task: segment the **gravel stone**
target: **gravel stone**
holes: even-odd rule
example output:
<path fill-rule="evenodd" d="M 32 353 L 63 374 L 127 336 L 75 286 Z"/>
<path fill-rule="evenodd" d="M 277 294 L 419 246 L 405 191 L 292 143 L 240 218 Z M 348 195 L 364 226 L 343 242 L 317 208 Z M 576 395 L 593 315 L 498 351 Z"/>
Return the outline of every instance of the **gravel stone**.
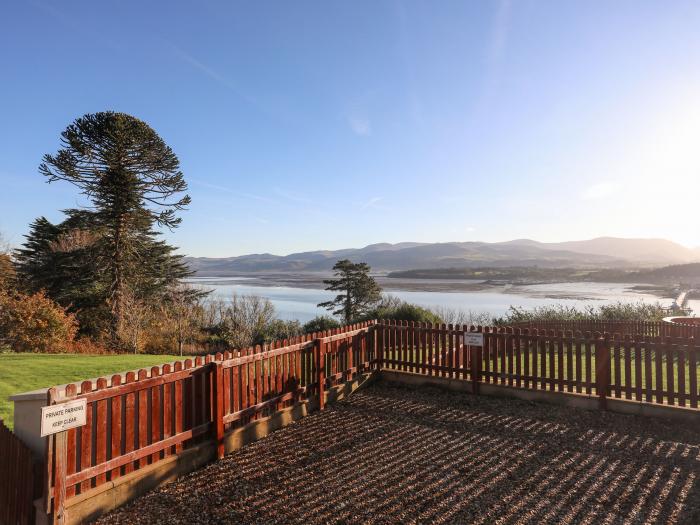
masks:
<path fill-rule="evenodd" d="M 97 520 L 101 524 L 198 524 L 223 523 L 280 524 L 323 524 L 327 523 L 620 524 L 655 523 L 700 524 L 700 424 L 585 410 L 432 389 L 411 389 L 379 383 L 305 418 L 206 467 L 159 488 Z"/>

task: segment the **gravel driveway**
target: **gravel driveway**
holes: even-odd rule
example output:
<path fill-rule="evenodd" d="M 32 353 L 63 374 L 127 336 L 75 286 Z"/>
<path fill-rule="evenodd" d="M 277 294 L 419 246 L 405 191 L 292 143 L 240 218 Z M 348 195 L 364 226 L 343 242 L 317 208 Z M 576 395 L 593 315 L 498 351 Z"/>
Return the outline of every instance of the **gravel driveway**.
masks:
<path fill-rule="evenodd" d="M 656 419 L 555 407 L 550 405 L 425 389 L 414 390 L 377 384 L 294 424 L 215 463 L 148 494 L 98 520 L 104 524 L 165 523 L 471 523 L 571 523 L 700 523 L 700 426 Z"/>

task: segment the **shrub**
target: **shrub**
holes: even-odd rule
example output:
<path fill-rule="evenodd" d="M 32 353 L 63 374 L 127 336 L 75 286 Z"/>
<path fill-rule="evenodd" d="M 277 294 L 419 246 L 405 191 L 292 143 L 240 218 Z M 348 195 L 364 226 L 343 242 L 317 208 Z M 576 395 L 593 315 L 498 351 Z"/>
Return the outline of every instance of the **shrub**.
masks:
<path fill-rule="evenodd" d="M 89 355 L 101 355 L 114 353 L 114 351 L 88 337 L 83 337 L 76 338 L 68 347 L 68 351 L 71 353 Z"/>
<path fill-rule="evenodd" d="M 251 295 L 238 295 L 234 294 L 230 301 L 215 300 L 209 301 L 203 307 L 198 320 L 201 333 L 210 344 L 223 344 L 228 348 L 244 348 L 254 345 L 269 343 L 275 340 L 292 338 L 302 333 L 301 324 L 297 321 L 287 321 L 278 319 L 273 305 L 267 298 Z"/>
<path fill-rule="evenodd" d="M 441 306 L 432 308 L 430 309 L 437 317 L 441 319 L 442 323 L 457 325 L 490 326 L 493 322 L 493 318 L 489 313 L 483 312 L 477 312 Z"/>
<path fill-rule="evenodd" d="M 520 307 L 510 306 L 509 311 L 502 317 L 495 320 L 497 325 L 505 325 L 526 322 L 549 321 L 623 321 L 627 320 L 642 321 L 661 321 L 667 312 L 660 303 L 628 302 L 619 302 L 598 306 L 587 306 L 580 308 L 560 304 L 537 307 L 528 310 Z"/>
<path fill-rule="evenodd" d="M 30 295 L 0 292 L 0 347 L 3 343 L 16 352 L 55 353 L 70 352 L 78 327 L 75 317 L 50 299 L 42 291 Z"/>
<path fill-rule="evenodd" d="M 640 302 L 634 303 L 617 301 L 618 302 L 600 306 L 597 310 L 598 318 L 602 320 L 626 320 L 649 321 L 661 321 L 667 314 L 666 309 L 658 302 L 652 304 Z"/>
<path fill-rule="evenodd" d="M 320 332 L 327 330 L 335 329 L 341 327 L 341 323 L 332 317 L 328 316 L 318 316 L 313 319 L 309 321 L 302 326 L 302 331 L 306 334 Z"/>
<path fill-rule="evenodd" d="M 287 320 L 275 319 L 267 324 L 256 336 L 254 343 L 257 344 L 266 344 L 275 341 L 287 339 L 290 339 L 302 334 L 302 327 L 299 321 L 295 320 Z"/>
<path fill-rule="evenodd" d="M 355 322 L 367 321 L 375 319 L 391 319 L 418 322 L 440 323 L 442 321 L 436 314 L 429 310 L 420 306 L 403 301 L 391 295 L 385 295 L 375 308 L 372 309 Z"/>

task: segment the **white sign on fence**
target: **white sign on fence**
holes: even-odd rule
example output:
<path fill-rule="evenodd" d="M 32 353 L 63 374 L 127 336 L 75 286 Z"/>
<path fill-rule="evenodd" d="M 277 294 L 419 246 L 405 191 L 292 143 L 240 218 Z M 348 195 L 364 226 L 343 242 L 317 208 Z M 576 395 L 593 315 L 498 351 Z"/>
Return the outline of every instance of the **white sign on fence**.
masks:
<path fill-rule="evenodd" d="M 65 403 L 42 407 L 41 422 L 41 435 L 42 437 L 60 432 L 68 429 L 82 426 L 86 424 L 86 398 L 70 401 Z"/>
<path fill-rule="evenodd" d="M 483 333 L 470 333 L 464 333 L 464 344 L 468 346 L 479 346 L 483 347 Z"/>

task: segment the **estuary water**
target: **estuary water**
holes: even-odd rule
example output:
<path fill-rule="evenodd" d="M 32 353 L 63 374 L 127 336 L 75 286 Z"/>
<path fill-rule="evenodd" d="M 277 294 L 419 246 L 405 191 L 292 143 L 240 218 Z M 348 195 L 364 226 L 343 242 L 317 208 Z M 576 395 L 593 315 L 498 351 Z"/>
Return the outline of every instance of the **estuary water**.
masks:
<path fill-rule="evenodd" d="M 528 308 L 552 304 L 561 304 L 572 306 L 598 305 L 620 301 L 631 302 L 641 301 L 651 303 L 659 302 L 668 307 L 670 300 L 632 290 L 632 284 L 609 283 L 557 283 L 532 285 L 491 287 L 481 291 L 422 291 L 394 289 L 385 291 L 408 302 L 427 307 L 444 307 L 478 313 L 485 312 L 492 316 L 504 315 L 511 305 Z M 233 294 L 262 296 L 268 298 L 275 307 L 278 317 L 288 320 L 298 320 L 303 323 L 318 315 L 329 314 L 326 310 L 317 307 L 318 303 L 332 299 L 335 293 L 316 288 L 275 285 L 260 285 L 258 279 L 246 277 L 207 277 L 189 279 L 190 284 L 212 291 L 212 297 L 230 299 Z"/>

